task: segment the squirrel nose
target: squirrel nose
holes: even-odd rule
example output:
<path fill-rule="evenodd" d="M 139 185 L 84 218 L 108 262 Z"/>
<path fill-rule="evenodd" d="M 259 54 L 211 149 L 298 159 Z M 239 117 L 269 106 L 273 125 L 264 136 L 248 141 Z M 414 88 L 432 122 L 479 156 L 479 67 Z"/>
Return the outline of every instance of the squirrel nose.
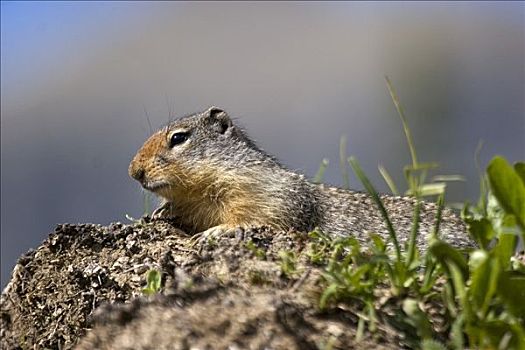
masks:
<path fill-rule="evenodd" d="M 134 163 L 131 163 L 129 169 L 129 175 L 136 180 L 142 183 L 145 177 L 145 171 L 142 167 L 138 167 L 134 166 Z"/>

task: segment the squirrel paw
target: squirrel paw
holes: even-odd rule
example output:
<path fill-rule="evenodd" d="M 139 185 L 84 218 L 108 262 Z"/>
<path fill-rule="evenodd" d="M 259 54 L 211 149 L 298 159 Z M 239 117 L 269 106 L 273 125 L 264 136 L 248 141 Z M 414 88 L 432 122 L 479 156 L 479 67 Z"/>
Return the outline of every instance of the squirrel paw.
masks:
<path fill-rule="evenodd" d="M 219 225 L 210 228 L 202 232 L 195 234 L 191 239 L 191 246 L 200 245 L 204 244 L 217 239 L 222 236 L 228 235 L 235 234 L 239 231 L 243 231 L 242 227 L 233 227 L 225 225 Z"/>
<path fill-rule="evenodd" d="M 150 215 L 152 219 L 169 218 L 172 216 L 172 203 L 168 202 L 166 202 L 153 211 L 154 212 Z"/>

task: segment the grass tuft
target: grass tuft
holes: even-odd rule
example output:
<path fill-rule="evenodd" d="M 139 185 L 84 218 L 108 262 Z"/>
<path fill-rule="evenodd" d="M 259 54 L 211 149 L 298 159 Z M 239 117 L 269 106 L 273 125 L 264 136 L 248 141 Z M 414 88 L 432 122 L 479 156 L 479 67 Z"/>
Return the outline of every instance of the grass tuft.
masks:
<path fill-rule="evenodd" d="M 461 176 L 440 175 L 433 177 L 431 182 L 426 182 L 429 171 L 436 169 L 437 163 L 419 163 L 403 109 L 388 77 L 386 77 L 387 86 L 402 122 L 413 163 L 404 168 L 408 194 L 416 199 L 413 215 L 412 228 L 408 242 L 402 247 L 380 196 L 354 157 L 348 159 L 353 171 L 377 206 L 388 230 L 390 245 L 378 235 L 372 234 L 368 243 L 363 246 L 353 237 L 334 237 L 318 230 L 311 232 L 307 254 L 313 264 L 326 266 L 323 276 L 324 289 L 319 302 L 321 309 L 341 308 L 342 303 L 359 318 L 356 340 L 364 339 L 366 333 L 376 333 L 380 321 L 385 322 L 403 337 L 406 346 L 426 350 L 459 349 L 525 349 L 525 264 L 514 256 L 518 238 L 525 240 L 525 163 L 521 162 L 511 165 L 503 157 L 495 156 L 481 175 L 481 196 L 476 206 L 465 203 L 462 214 L 470 236 L 480 247 L 467 252 L 454 247 L 440 238 L 440 231 L 447 181 L 465 181 Z M 424 197 L 437 198 L 436 222 L 428 240 L 428 249 L 421 251 L 416 244 L 419 231 L 421 205 Z M 398 193 L 397 188 L 385 168 L 379 167 L 381 174 L 394 193 Z M 341 139 L 341 159 L 346 159 L 346 140 Z M 479 147 L 475 157 L 478 166 Z M 349 181 L 344 179 L 345 187 Z"/>

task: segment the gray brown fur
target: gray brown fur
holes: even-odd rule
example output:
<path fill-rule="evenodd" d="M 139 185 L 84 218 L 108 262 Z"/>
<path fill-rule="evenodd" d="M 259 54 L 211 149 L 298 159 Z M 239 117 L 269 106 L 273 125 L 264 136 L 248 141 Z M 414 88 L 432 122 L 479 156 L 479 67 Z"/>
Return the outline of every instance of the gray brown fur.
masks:
<path fill-rule="evenodd" d="M 388 239 L 388 234 L 382 217 L 369 196 L 363 193 L 310 183 L 303 175 L 290 171 L 261 149 L 219 108 L 212 107 L 205 111 L 176 120 L 153 135 L 139 151 L 130 165 L 129 173 L 147 189 L 152 190 L 165 200 L 163 215 L 176 217 L 190 232 L 197 233 L 217 226 L 223 229 L 266 225 L 279 230 L 297 230 L 307 232 L 317 227 L 328 234 L 339 235 L 352 235 L 362 242 L 369 242 L 369 233 L 375 232 Z M 410 235 L 415 199 L 408 197 L 395 197 L 383 194 L 382 198 L 402 243 Z M 445 209 L 440 233 L 445 239 L 457 246 L 472 246 L 462 222 L 452 211 Z M 436 204 L 424 202 L 422 206 L 418 246 L 423 247 L 435 224 Z M 181 130 L 189 134 L 187 141 L 180 145 L 169 147 L 171 134 Z"/>

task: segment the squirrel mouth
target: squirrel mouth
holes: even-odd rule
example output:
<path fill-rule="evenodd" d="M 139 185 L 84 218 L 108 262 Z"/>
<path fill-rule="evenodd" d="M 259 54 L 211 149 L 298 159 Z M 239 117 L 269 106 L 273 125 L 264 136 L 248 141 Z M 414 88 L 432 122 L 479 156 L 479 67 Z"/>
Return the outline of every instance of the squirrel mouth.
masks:
<path fill-rule="evenodd" d="M 146 182 L 142 183 L 142 186 L 146 189 L 152 192 L 158 192 L 170 186 L 169 185 L 167 182 L 161 181 L 155 181 L 151 182 Z"/>

